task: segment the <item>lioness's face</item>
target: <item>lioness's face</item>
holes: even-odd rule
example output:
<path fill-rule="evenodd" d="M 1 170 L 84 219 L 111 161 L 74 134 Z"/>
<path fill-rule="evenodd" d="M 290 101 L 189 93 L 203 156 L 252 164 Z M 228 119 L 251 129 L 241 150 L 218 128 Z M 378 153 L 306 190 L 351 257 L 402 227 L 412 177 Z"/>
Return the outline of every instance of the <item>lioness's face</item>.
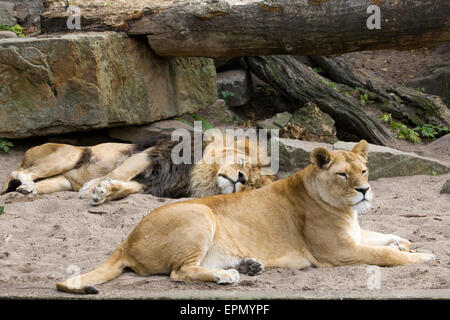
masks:
<path fill-rule="evenodd" d="M 341 150 L 333 152 L 328 151 L 324 148 L 316 148 L 311 153 L 311 160 L 317 171 L 317 190 L 323 201 L 337 208 L 350 208 L 357 212 L 363 212 L 369 210 L 373 195 L 372 190 L 368 182 L 368 169 L 366 165 L 367 160 L 368 146 L 367 141 L 363 140 L 351 151 L 345 151 Z"/>
<path fill-rule="evenodd" d="M 227 164 L 223 164 L 219 169 L 217 173 L 217 184 L 222 194 L 226 194 L 243 191 L 246 187 L 249 181 L 250 169 L 249 165 Z"/>

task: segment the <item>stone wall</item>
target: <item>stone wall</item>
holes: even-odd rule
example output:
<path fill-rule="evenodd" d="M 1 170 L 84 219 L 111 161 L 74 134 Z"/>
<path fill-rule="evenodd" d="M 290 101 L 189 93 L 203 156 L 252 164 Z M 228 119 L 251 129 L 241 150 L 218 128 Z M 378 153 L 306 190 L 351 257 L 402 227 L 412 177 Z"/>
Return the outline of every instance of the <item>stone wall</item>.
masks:
<path fill-rule="evenodd" d="M 40 15 L 43 9 L 43 0 L 16 0 L 12 1 L 4 0 L 0 0 L 0 24 L 11 26 L 17 23 L 25 27 L 33 26 L 38 27 L 40 26 Z"/>
<path fill-rule="evenodd" d="M 0 40 L 0 137 L 9 138 L 22 138 L 37 135 L 45 135 L 125 125 L 140 125 L 186 113 L 192 113 L 211 105 L 217 100 L 215 67 L 212 59 L 202 58 L 162 58 L 155 56 L 145 40 L 127 38 L 113 31 L 103 33 L 83 33 L 41 38 L 21 38 Z"/>

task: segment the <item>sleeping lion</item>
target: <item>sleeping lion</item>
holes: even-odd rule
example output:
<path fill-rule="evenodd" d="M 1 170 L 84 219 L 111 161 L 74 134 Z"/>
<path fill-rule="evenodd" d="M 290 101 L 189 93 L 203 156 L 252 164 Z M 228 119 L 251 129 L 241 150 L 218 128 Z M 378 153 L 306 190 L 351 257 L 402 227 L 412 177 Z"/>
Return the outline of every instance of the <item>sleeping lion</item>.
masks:
<path fill-rule="evenodd" d="M 218 195 L 161 206 L 146 216 L 123 242 L 116 248 L 105 262 L 90 272 L 57 284 L 57 290 L 76 293 L 97 293 L 96 285 L 109 281 L 117 277 L 128 267 L 140 275 L 166 274 L 175 280 L 213 282 L 221 284 L 231 284 L 239 281 L 239 272 L 254 275 L 263 271 L 264 267 L 283 267 L 301 269 L 309 266 L 324 267 L 361 264 L 392 266 L 420 263 L 434 258 L 433 254 L 408 252 L 410 242 L 392 234 L 384 234 L 361 229 L 357 219 L 358 214 L 369 209 L 373 196 L 368 180 L 368 171 L 366 164 L 369 144 L 363 140 L 350 151 L 330 151 L 321 147 L 315 148 L 310 154 L 311 165 L 289 177 L 255 190 L 223 195 Z"/>
<path fill-rule="evenodd" d="M 274 175 L 262 175 L 262 169 L 268 166 L 268 158 L 259 146 L 257 142 L 245 137 L 225 139 L 226 135 L 219 136 L 207 143 L 203 142 L 203 158 L 195 164 L 174 164 L 171 160 L 172 149 L 180 142 L 171 140 L 171 135 L 159 135 L 142 144 L 105 143 L 90 147 L 78 147 L 65 144 L 47 143 L 30 149 L 25 153 L 22 165 L 10 174 L 2 189 L 2 194 L 15 191 L 27 194 L 46 194 L 61 191 L 79 191 L 80 198 L 89 198 L 91 205 L 98 205 L 107 201 L 121 198 L 134 193 L 145 193 L 160 197 L 176 198 L 187 197 L 200 197 L 218 194 L 224 194 L 259 188 L 274 181 Z M 193 144 L 190 149 L 194 152 Z"/>

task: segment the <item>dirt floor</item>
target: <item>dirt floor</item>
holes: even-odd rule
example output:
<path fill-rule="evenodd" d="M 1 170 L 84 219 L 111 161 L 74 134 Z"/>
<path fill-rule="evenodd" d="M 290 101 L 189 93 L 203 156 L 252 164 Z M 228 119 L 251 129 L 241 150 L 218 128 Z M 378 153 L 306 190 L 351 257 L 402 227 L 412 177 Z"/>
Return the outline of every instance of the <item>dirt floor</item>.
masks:
<path fill-rule="evenodd" d="M 266 270 L 262 275 L 254 277 L 243 275 L 239 284 L 224 286 L 213 284 L 189 284 L 170 281 L 167 276 L 140 277 L 133 273 L 127 273 L 108 283 L 98 286 L 101 292 L 95 296 L 79 296 L 56 292 L 55 283 L 72 275 L 78 267 L 83 273 L 101 263 L 147 213 L 158 206 L 174 201 L 146 195 L 135 195 L 94 208 L 78 198 L 76 192 L 62 192 L 49 195 L 31 197 L 16 193 L 11 193 L 0 197 L 0 205 L 5 205 L 5 213 L 0 216 L 0 298 L 32 297 L 69 299 L 74 298 L 198 298 L 410 298 L 450 298 L 450 196 L 438 193 L 445 181 L 450 178 L 449 174 L 442 176 L 421 176 L 381 179 L 371 183 L 376 195 L 373 210 L 359 218 L 363 228 L 385 233 L 392 233 L 411 240 L 413 250 L 436 253 L 437 260 L 423 264 L 386 268 L 370 267 L 366 265 L 320 269 L 294 270 L 277 268 Z M 24 145 L 18 144 L 7 154 L 0 152 L 0 184 L 4 181 L 8 173 L 18 166 L 29 143 Z M 378 283 L 373 281 L 379 278 L 379 289 L 373 288 Z"/>

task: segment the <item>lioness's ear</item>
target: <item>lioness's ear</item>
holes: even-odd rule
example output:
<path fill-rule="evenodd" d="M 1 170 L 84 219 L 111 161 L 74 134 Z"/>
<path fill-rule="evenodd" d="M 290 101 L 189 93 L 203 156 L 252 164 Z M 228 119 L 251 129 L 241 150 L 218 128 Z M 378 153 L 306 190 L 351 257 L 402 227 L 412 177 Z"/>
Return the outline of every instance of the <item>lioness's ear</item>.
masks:
<path fill-rule="evenodd" d="M 316 147 L 318 148 L 313 149 L 310 154 L 310 160 L 312 164 L 316 165 L 320 169 L 324 168 L 328 168 L 331 164 L 333 162 L 334 158 L 333 154 L 325 148 L 321 147 Z"/>
<path fill-rule="evenodd" d="M 368 154 L 369 150 L 369 146 L 366 140 L 362 140 L 353 148 L 352 152 L 360 155 L 367 161 Z"/>

